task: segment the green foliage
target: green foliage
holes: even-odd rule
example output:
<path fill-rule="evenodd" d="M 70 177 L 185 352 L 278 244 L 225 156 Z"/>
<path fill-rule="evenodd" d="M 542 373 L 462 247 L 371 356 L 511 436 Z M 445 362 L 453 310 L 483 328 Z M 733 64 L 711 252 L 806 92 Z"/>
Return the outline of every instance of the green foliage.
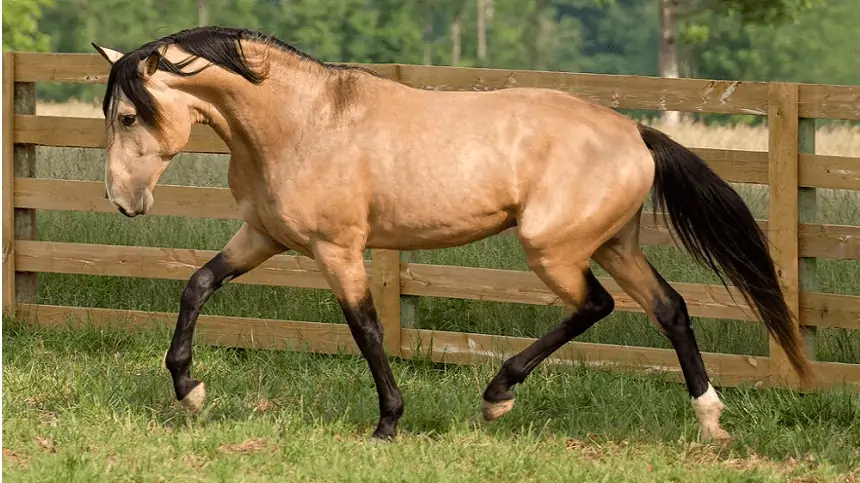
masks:
<path fill-rule="evenodd" d="M 780 24 L 742 24 L 737 14 L 722 16 L 712 12 L 704 12 L 695 18 L 696 23 L 710 26 L 707 40 L 691 46 L 687 55 L 692 68 L 692 76 L 721 79 L 766 80 L 843 84 L 858 84 L 860 80 L 860 60 L 854 52 L 854 26 L 860 22 L 860 5 L 854 0 L 831 0 L 826 7 L 811 8 L 802 15 Z"/>
<path fill-rule="evenodd" d="M 49 45 L 49 36 L 39 29 L 39 21 L 44 8 L 53 6 L 55 0 L 4 0 L 2 16 L 2 43 L 4 51 L 12 50 L 21 51 L 42 51 L 47 49 Z"/>

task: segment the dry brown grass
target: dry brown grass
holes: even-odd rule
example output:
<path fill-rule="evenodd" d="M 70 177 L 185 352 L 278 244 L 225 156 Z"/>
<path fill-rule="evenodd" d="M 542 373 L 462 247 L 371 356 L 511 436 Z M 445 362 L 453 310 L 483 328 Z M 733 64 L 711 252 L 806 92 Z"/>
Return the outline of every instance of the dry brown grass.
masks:
<path fill-rule="evenodd" d="M 728 126 L 707 126 L 701 123 L 683 122 L 674 126 L 667 125 L 661 122 L 654 122 L 653 126 L 665 132 L 683 144 L 691 147 L 759 151 L 768 151 L 768 132 L 765 126 L 748 126 L 744 125 Z M 839 156 L 860 157 L 860 127 L 836 126 L 818 128 L 816 135 L 816 154 Z"/>
<path fill-rule="evenodd" d="M 692 147 L 742 150 L 767 151 L 768 143 L 768 134 L 765 127 L 740 125 L 736 126 L 707 126 L 701 123 L 685 122 L 672 126 L 656 121 L 653 126 L 664 131 L 685 145 Z M 833 128 L 826 127 L 818 130 L 816 138 L 816 150 L 817 154 L 860 157 L 860 127 L 837 126 Z M 103 118 L 101 107 L 96 104 L 77 101 L 57 103 L 46 102 L 37 104 L 37 115 L 66 116 Z"/>
<path fill-rule="evenodd" d="M 36 108 L 36 115 L 76 117 L 99 118 L 104 118 L 101 110 L 101 106 L 94 103 L 90 103 L 79 101 L 70 101 L 65 103 L 45 102 L 38 102 Z"/>

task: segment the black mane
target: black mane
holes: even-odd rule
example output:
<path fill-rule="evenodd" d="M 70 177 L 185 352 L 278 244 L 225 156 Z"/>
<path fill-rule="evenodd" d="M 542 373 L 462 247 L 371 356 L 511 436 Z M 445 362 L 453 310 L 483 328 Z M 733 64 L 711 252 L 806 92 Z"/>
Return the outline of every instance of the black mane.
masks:
<path fill-rule="evenodd" d="M 246 29 L 210 26 L 187 29 L 150 42 L 122 56 L 113 66 L 110 72 L 103 102 L 103 112 L 109 120 L 117 116 L 115 112 L 110 112 L 112 99 L 122 92 L 136 108 L 137 114 L 143 122 L 156 127 L 161 121 L 161 113 L 151 95 L 144 87 L 139 69 L 140 62 L 164 47 L 175 44 L 192 54 L 189 58 L 177 63 L 170 62 L 163 57 L 159 59 L 158 69 L 182 76 L 191 76 L 212 65 L 216 65 L 238 74 L 250 82 L 260 84 L 265 78 L 265 73 L 258 72 L 248 64 L 240 41 L 253 41 L 275 47 L 328 69 L 337 70 L 360 70 L 381 77 L 379 73 L 366 68 L 325 63 L 272 36 Z M 212 62 L 198 71 L 183 72 L 182 69 L 199 57 Z"/>

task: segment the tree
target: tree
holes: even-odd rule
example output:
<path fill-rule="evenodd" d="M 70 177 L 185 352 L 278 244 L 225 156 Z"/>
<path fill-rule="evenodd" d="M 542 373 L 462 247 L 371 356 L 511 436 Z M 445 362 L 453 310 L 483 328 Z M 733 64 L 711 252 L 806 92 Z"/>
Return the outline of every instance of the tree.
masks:
<path fill-rule="evenodd" d="M 48 35 L 39 29 L 39 20 L 44 9 L 54 6 L 53 0 L 4 0 L 2 16 L 2 39 L 3 50 L 38 51 L 46 50 L 50 45 L 50 39 Z"/>
<path fill-rule="evenodd" d="M 802 12 L 815 5 L 822 0 L 660 0 L 660 23 L 659 68 L 661 77 L 674 78 L 679 77 L 678 48 L 678 20 L 688 19 L 702 13 L 715 13 L 722 16 L 735 15 L 741 23 L 754 25 L 769 24 L 773 25 L 789 19 L 797 18 Z M 689 38 L 696 34 L 701 36 L 704 31 L 702 25 L 692 22 L 686 36 Z M 664 114 L 665 122 L 672 123 L 679 121 L 679 113 L 669 111 Z"/>
<path fill-rule="evenodd" d="M 718 15 L 712 12 L 705 12 L 694 17 L 682 31 L 698 32 L 681 41 L 689 46 L 687 55 L 692 75 L 710 78 L 764 81 L 783 81 L 840 84 L 860 84 L 860 59 L 854 51 L 856 45 L 854 27 L 860 23 L 860 4 L 854 0 L 831 0 L 825 5 L 811 6 L 801 15 L 797 15 L 777 24 L 743 23 L 738 18 L 740 14 Z"/>

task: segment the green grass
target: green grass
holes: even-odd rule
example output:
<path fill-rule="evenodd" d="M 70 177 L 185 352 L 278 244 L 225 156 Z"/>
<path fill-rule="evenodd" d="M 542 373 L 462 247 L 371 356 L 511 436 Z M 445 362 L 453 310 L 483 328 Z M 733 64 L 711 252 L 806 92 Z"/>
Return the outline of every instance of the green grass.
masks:
<path fill-rule="evenodd" d="M 515 410 L 496 422 L 473 425 L 479 412 L 480 394 L 497 365 L 443 366 L 422 360 L 393 362 L 393 369 L 404 395 L 406 411 L 393 444 L 371 443 L 368 438 L 377 417 L 376 395 L 365 362 L 356 356 L 324 356 L 298 352 L 240 350 L 196 346 L 194 373 L 208 384 L 208 404 L 200 416 L 190 416 L 174 403 L 170 378 L 162 363 L 170 328 L 141 332 L 118 328 L 32 328 L 7 319 L 3 325 L 3 479 L 10 482 L 73 481 L 541 481 L 855 481 L 860 467 L 860 401 L 851 393 L 812 393 L 802 396 L 784 390 L 725 389 L 721 392 L 727 406 L 722 423 L 736 438 L 728 447 L 697 443 L 697 423 L 683 387 L 657 378 L 579 368 L 539 368 L 519 390 Z"/>

